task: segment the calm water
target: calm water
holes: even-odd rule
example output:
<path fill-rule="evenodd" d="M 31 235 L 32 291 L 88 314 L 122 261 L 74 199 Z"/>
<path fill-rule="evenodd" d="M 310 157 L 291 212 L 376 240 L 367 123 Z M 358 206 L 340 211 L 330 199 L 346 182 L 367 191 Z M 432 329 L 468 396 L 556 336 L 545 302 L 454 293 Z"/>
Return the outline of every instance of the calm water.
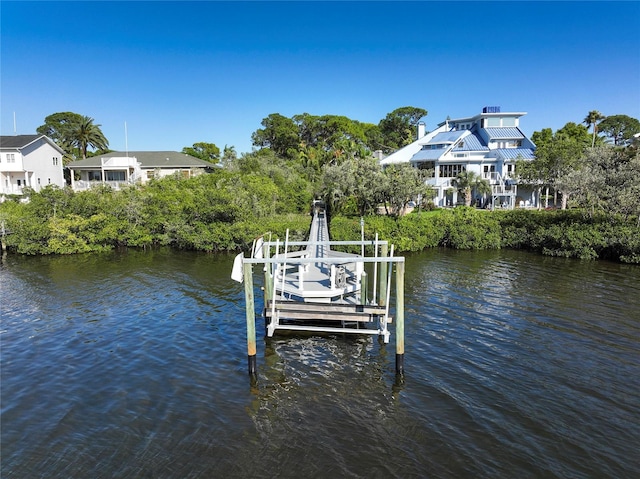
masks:
<path fill-rule="evenodd" d="M 231 257 L 166 251 L 128 252 L 38 259 L 8 256 L 0 268 L 1 332 L 1 477 L 6 478 L 76 478 L 343 477 L 525 478 L 640 477 L 640 267 L 546 258 L 519 252 L 467 252 L 433 251 L 407 257 L 406 286 L 406 374 L 403 382 L 395 378 L 394 335 L 387 346 L 368 336 L 290 336 L 258 341 L 258 379 L 253 385 L 246 373 L 246 330 L 243 286 L 229 281 Z"/>

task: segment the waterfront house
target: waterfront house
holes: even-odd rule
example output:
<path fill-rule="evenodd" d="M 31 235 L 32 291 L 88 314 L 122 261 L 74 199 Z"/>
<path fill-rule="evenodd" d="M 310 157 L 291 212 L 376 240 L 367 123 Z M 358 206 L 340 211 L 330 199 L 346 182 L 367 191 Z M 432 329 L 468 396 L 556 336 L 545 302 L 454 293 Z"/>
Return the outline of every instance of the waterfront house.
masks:
<path fill-rule="evenodd" d="M 65 186 L 62 158 L 65 152 L 47 136 L 39 134 L 25 135 L 0 136 L 0 194 L 23 194 L 24 188 L 29 187 L 37 191 L 48 185 Z"/>
<path fill-rule="evenodd" d="M 133 151 L 131 152 L 112 152 L 73 162 L 67 165 L 71 173 L 71 185 L 74 190 L 83 190 L 97 184 L 107 184 L 117 189 L 125 185 L 144 183 L 153 178 L 159 178 L 170 175 L 178 174 L 184 177 L 190 177 L 210 171 L 217 166 L 184 153 L 172 151 Z"/>
<path fill-rule="evenodd" d="M 538 205 L 539 199 L 535 190 L 518 184 L 515 178 L 515 166 L 517 159 L 530 160 L 534 158 L 535 144 L 520 130 L 519 121 L 525 112 L 501 112 L 499 107 L 485 107 L 480 114 L 469 117 L 445 120 L 433 131 L 426 133 L 424 123 L 419 124 L 417 140 L 381 160 L 381 166 L 403 163 L 409 163 L 415 167 L 432 171 L 432 177 L 426 182 L 433 187 L 436 194 L 434 200 L 435 206 L 452 206 L 463 200 L 451 183 L 462 171 L 472 171 L 488 181 L 492 190 L 491 196 L 474 195 L 474 203 L 481 206 L 495 208 L 533 207 Z"/>

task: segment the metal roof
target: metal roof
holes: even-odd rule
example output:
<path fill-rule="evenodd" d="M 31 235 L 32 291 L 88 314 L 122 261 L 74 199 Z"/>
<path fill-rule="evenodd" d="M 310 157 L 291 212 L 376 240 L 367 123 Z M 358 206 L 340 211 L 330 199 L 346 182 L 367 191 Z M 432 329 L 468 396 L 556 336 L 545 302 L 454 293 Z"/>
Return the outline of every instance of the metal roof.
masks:
<path fill-rule="evenodd" d="M 467 136 L 462 139 L 461 145 L 457 143 L 453 150 L 454 151 L 488 151 L 489 149 L 484 140 L 478 135 L 474 132 Z"/>
<path fill-rule="evenodd" d="M 441 156 L 447 152 L 448 150 L 444 148 L 439 149 L 433 149 L 421 150 L 412 156 L 410 160 L 412 162 L 428 160 L 437 160 Z"/>
<path fill-rule="evenodd" d="M 435 144 L 454 143 L 464 134 L 469 130 L 453 130 L 455 131 L 450 131 L 439 133 L 432 138 L 427 144 Z"/>
<path fill-rule="evenodd" d="M 534 159 L 534 150 L 527 148 L 503 148 L 494 150 L 498 156 L 504 159 Z"/>
<path fill-rule="evenodd" d="M 503 139 L 524 139 L 525 135 L 516 127 L 489 127 L 484 129 L 488 135 L 490 140 Z"/>

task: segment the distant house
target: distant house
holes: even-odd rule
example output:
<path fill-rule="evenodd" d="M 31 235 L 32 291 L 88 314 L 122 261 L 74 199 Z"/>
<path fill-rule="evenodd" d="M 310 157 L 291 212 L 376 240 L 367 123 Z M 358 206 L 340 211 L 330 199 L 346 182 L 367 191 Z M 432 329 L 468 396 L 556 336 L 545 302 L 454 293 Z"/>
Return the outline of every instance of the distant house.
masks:
<path fill-rule="evenodd" d="M 0 136 L 0 194 L 23 194 L 24 187 L 30 187 L 37 191 L 48 185 L 52 184 L 61 187 L 65 186 L 62 158 L 65 152 L 45 135 L 36 134 L 28 135 Z"/>
<path fill-rule="evenodd" d="M 530 160 L 534 158 L 535 146 L 519 128 L 519 118 L 527 114 L 523 112 L 501 112 L 499 107 L 485 107 L 481 113 L 474 116 L 444 121 L 433 131 L 425 134 L 423 123 L 419 125 L 417 140 L 379 161 L 384 166 L 401 163 L 409 163 L 418 168 L 431 170 L 433 175 L 427 182 L 437 191 L 434 203 L 438 206 L 451 206 L 458 203 L 457 191 L 452 186 L 452 182 L 459 173 L 465 171 L 473 171 L 489 182 L 492 188 L 491 197 L 483 198 L 478 196 L 474 199 L 483 206 L 513 208 L 519 206 L 537 206 L 539 201 L 535 190 L 518 185 L 515 179 L 515 164 L 518 159 Z"/>
<path fill-rule="evenodd" d="M 135 151 L 131 152 L 112 152 L 69 163 L 67 166 L 71 172 L 71 185 L 74 190 L 83 190 L 97 184 L 108 184 L 117 189 L 125 185 L 143 183 L 153 178 L 159 178 L 177 173 L 185 177 L 189 177 L 210 171 L 218 166 L 189 155 L 173 151 Z"/>

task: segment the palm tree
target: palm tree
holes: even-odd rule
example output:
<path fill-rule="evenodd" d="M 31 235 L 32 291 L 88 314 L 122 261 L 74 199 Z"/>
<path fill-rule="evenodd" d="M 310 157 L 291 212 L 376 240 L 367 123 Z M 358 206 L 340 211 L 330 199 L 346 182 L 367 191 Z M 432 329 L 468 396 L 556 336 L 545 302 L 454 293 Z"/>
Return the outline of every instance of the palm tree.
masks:
<path fill-rule="evenodd" d="M 94 119 L 84 115 L 81 120 L 76 124 L 71 132 L 71 141 L 73 146 L 77 147 L 82 155 L 82 160 L 86 159 L 87 151 L 88 147 L 99 150 L 106 150 L 108 147 L 108 141 L 102 132 L 100 126 L 93 123 Z"/>
<path fill-rule="evenodd" d="M 602 121 L 606 117 L 596 110 L 591 110 L 587 115 L 583 121 L 583 123 L 587 125 L 588 128 L 592 126 L 593 128 L 592 149 L 595 144 L 595 140 L 598 130 L 598 122 Z"/>
<path fill-rule="evenodd" d="M 488 181 L 480 177 L 480 175 L 472 171 L 464 171 L 459 173 L 452 181 L 452 186 L 456 187 L 458 191 L 464 194 L 466 206 L 470 206 L 472 198 L 472 190 L 476 190 L 478 193 L 485 194 L 492 191 Z"/>

